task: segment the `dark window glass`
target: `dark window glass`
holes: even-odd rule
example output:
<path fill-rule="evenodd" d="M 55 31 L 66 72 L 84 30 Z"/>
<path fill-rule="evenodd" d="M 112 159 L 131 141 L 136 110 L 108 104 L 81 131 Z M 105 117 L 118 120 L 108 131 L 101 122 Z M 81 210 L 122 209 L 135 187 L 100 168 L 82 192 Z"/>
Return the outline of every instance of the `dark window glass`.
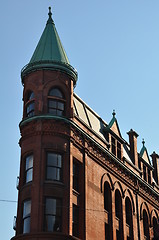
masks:
<path fill-rule="evenodd" d="M 121 158 L 121 145 L 118 141 L 117 143 L 117 156 L 120 160 Z"/>
<path fill-rule="evenodd" d="M 126 217 L 126 222 L 127 226 L 129 229 L 128 234 L 129 232 L 129 237 L 128 235 L 127 240 L 131 240 L 135 239 L 133 237 L 133 225 L 132 210 L 131 203 L 129 198 L 127 196 L 125 202 Z"/>
<path fill-rule="evenodd" d="M 57 232 L 61 231 L 61 215 L 62 217 L 61 199 L 51 198 L 46 198 L 45 211 L 45 231 L 50 232 Z"/>
<path fill-rule="evenodd" d="M 50 96 L 51 96 L 63 99 L 63 95 L 61 91 L 57 88 L 54 88 L 50 90 L 49 95 Z"/>
<path fill-rule="evenodd" d="M 59 116 L 63 116 L 64 114 L 65 105 L 65 101 L 62 93 L 59 89 L 55 88 L 54 88 L 50 90 L 48 97 L 48 112 L 53 115 Z"/>
<path fill-rule="evenodd" d="M 62 156 L 60 154 L 52 153 L 47 153 L 47 166 L 46 179 L 49 180 L 62 181 Z"/>
<path fill-rule="evenodd" d="M 143 210 L 143 222 L 144 236 L 146 240 L 150 240 L 149 227 L 148 221 L 148 217 L 146 212 L 147 211 Z"/>
<path fill-rule="evenodd" d="M 157 222 L 157 218 L 153 217 L 153 233 L 154 237 L 153 235 L 153 240 L 155 240 L 159 239 L 159 224 Z"/>
<path fill-rule="evenodd" d="M 79 167 L 78 163 L 74 161 L 73 164 L 73 189 L 77 191 L 78 193 L 79 191 Z"/>
<path fill-rule="evenodd" d="M 27 202 L 26 200 L 23 204 L 23 233 L 29 233 L 30 231 L 30 221 L 31 207 L 31 202 L 29 199 Z"/>
<path fill-rule="evenodd" d="M 73 219 L 72 223 L 73 231 L 73 236 L 78 237 L 79 237 L 79 207 L 73 204 Z"/>
<path fill-rule="evenodd" d="M 31 181 L 32 181 L 33 177 L 33 155 L 30 155 L 26 157 L 25 172 L 25 182 L 27 183 Z"/>
<path fill-rule="evenodd" d="M 33 92 L 29 92 L 26 104 L 26 117 L 30 117 L 34 116 L 35 112 L 35 104 L 34 99 L 35 101 L 34 93 Z"/>
<path fill-rule="evenodd" d="M 151 184 L 151 173 L 149 168 L 148 171 L 148 183 Z"/>
<path fill-rule="evenodd" d="M 143 177 L 146 182 L 147 180 L 146 167 L 144 164 L 143 166 Z"/>
<path fill-rule="evenodd" d="M 105 240 L 112 240 L 112 201 L 111 190 L 109 185 L 108 182 L 105 182 L 104 185 L 104 207 L 106 216 L 105 223 Z"/>
<path fill-rule="evenodd" d="M 115 138 L 111 137 L 111 144 L 112 152 L 115 156 L 116 154 L 116 149 Z"/>
<path fill-rule="evenodd" d="M 119 240 L 123 240 L 123 223 L 122 208 L 122 200 L 121 195 L 118 189 L 117 191 L 116 189 L 115 194 L 115 214 L 117 219 L 119 223 L 119 228 L 120 229 L 116 230 L 116 239 Z"/>

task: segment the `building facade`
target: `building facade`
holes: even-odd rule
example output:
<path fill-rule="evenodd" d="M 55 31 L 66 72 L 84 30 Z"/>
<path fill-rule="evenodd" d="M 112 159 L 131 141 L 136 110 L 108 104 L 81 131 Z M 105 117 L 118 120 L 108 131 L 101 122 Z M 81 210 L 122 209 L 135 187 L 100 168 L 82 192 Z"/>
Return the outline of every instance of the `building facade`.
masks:
<path fill-rule="evenodd" d="M 51 8 L 49 8 L 49 17 L 44 31 L 29 63 L 22 69 L 21 76 L 23 87 L 23 117 L 20 126 L 21 137 L 19 142 L 21 149 L 20 174 L 18 178 L 18 207 L 14 225 L 15 235 L 11 240 L 45 240 L 56 239 L 62 240 L 66 239 L 97 240 L 152 240 L 159 239 L 159 155 L 153 152 L 150 159 L 144 140 L 142 150 L 137 152 L 137 140 L 138 134 L 132 129 L 128 132 L 129 142 L 125 141 L 122 137 L 116 116 L 114 111 L 111 120 L 108 124 L 100 118 L 95 112 L 74 93 L 77 80 L 77 72 L 70 64 L 55 27 L 52 17 Z"/>

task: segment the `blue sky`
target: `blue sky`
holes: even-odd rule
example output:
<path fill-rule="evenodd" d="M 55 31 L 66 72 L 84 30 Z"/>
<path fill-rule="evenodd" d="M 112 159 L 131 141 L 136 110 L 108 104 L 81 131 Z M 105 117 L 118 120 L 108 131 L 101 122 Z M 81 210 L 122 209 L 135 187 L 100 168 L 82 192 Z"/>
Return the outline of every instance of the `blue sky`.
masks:
<path fill-rule="evenodd" d="M 22 94 L 23 88 L 21 84 L 20 73 L 22 67 L 28 63 L 39 40 L 45 26 L 48 16 L 48 6 L 52 7 L 54 21 L 58 32 L 71 64 L 78 70 L 79 77 L 75 92 L 96 112 L 107 122 L 111 120 L 113 108 L 115 110 L 121 132 L 124 138 L 128 140 L 127 132 L 132 128 L 139 134 L 138 143 L 138 151 L 140 151 L 143 137 L 145 140 L 149 155 L 155 150 L 159 154 L 158 144 L 159 130 L 158 125 L 159 113 L 158 100 L 159 78 L 159 0 L 99 0 L 76 1 L 74 0 L 57 0 L 51 1 L 47 0 L 35 1 L 30 0 L 24 1 L 18 0 L 12 1 L 6 0 L 1 3 L 0 14 L 0 74 L 1 87 L 0 102 L 1 106 L 0 143 L 1 155 L 0 182 L 0 211 L 1 215 L 0 222 L 0 227 L 1 239 L 7 240 L 14 236 L 13 225 L 13 216 L 16 215 L 16 203 L 3 202 L 2 200 L 17 200 L 16 178 L 19 174 L 20 150 L 18 143 L 20 137 L 18 125 L 22 118 Z"/>

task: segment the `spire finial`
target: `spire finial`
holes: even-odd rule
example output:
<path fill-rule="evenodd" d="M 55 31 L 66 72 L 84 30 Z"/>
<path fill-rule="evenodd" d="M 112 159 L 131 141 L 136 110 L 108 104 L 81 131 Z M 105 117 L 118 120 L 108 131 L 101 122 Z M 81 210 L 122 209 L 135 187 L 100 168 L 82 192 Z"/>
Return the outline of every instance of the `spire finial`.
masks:
<path fill-rule="evenodd" d="M 116 114 L 114 109 L 112 114 L 114 118 Z"/>
<path fill-rule="evenodd" d="M 52 15 L 51 8 L 51 7 L 49 7 L 49 14 L 48 12 L 49 17 L 50 19 Z"/>
<path fill-rule="evenodd" d="M 143 146 L 143 148 L 145 143 L 144 139 L 144 137 L 142 141 Z"/>
<path fill-rule="evenodd" d="M 50 23 L 54 23 L 52 17 L 51 7 L 49 7 L 49 11 L 48 16 L 49 14 L 49 20 L 48 18 L 47 24 Z"/>

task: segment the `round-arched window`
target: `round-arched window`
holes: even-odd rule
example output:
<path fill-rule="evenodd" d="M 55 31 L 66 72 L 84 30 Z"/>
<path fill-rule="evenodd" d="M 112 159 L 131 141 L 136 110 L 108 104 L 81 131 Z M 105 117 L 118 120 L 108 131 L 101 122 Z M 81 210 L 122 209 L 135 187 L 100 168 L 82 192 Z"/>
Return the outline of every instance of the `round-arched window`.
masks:
<path fill-rule="evenodd" d="M 35 99 L 34 92 L 30 91 L 28 94 L 26 104 L 26 117 L 30 117 L 34 116 L 35 112 Z"/>
<path fill-rule="evenodd" d="M 49 91 L 48 98 L 48 113 L 53 114 L 51 115 L 62 116 L 64 115 L 65 105 L 65 101 L 63 93 L 57 88 L 53 88 Z"/>

